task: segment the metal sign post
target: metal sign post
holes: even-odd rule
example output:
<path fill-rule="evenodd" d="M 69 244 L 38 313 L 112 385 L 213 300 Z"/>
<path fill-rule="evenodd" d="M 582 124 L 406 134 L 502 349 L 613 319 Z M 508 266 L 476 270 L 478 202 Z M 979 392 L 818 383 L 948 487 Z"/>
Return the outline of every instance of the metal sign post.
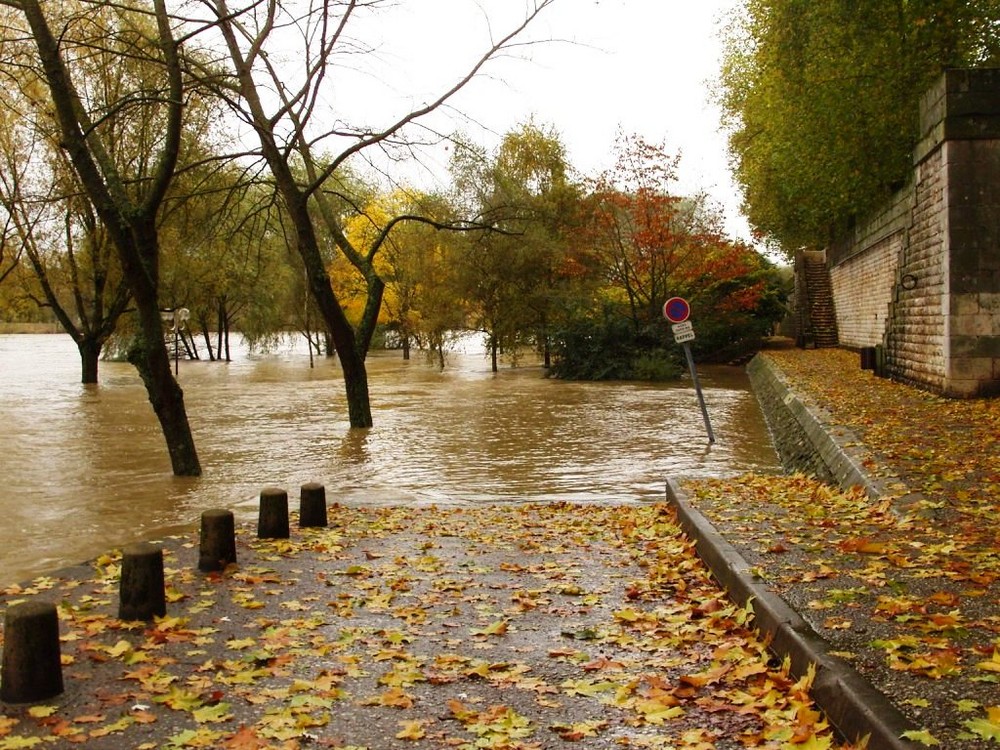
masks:
<path fill-rule="evenodd" d="M 695 387 L 699 403 L 706 429 L 709 443 L 713 445 L 715 438 L 698 377 L 689 343 L 683 343 L 683 347 L 691 376 Z"/>
<path fill-rule="evenodd" d="M 710 444 L 715 442 L 714 434 L 701 388 L 689 342 L 695 339 L 692 322 L 688 320 L 690 313 L 690 306 L 685 299 L 678 297 L 672 297 L 664 304 L 663 311 L 664 317 L 670 322 L 674 337 L 676 343 L 682 344 L 689 370 L 696 392 Z"/>

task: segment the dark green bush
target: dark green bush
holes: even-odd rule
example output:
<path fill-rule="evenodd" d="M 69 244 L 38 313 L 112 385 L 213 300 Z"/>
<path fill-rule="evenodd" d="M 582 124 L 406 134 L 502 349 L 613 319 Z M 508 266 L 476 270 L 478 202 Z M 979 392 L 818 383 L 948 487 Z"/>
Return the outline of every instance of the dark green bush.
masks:
<path fill-rule="evenodd" d="M 586 317 L 575 318 L 554 335 L 554 360 L 552 375 L 571 380 L 666 380 L 678 377 L 681 371 L 676 353 L 666 349 L 665 328 L 661 326 L 658 337 L 655 330 L 637 331 L 630 320 L 607 312 L 602 320 L 596 320 Z"/>

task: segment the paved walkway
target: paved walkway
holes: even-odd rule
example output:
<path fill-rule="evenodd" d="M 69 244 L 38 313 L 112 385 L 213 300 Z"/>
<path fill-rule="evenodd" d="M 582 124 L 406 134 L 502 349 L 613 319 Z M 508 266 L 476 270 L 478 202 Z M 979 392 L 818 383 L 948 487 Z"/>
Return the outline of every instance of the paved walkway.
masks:
<path fill-rule="evenodd" d="M 818 698 L 842 727 L 868 728 L 884 737 L 873 745 L 887 748 L 892 737 L 904 734 L 914 745 L 966 749 L 996 747 L 1000 734 L 1000 540 L 996 503 L 1000 493 L 1000 400 L 960 401 L 945 399 L 861 371 L 857 355 L 837 350 L 787 351 L 767 353 L 790 389 L 822 425 L 863 485 L 842 493 L 804 477 L 748 477 L 683 485 L 677 489 L 682 506 L 690 511 L 687 525 L 739 601 L 752 594 L 761 600 L 761 624 L 799 660 L 813 660 L 828 668 Z M 856 686 L 859 677 L 889 699 L 835 683 L 845 680 Z"/>
<path fill-rule="evenodd" d="M 528 505 L 479 508 L 331 508 L 329 529 L 292 529 L 291 540 L 257 540 L 254 529 L 239 529 L 238 564 L 219 576 L 195 572 L 198 550 L 192 538 L 166 539 L 168 616 L 148 625 L 117 620 L 119 560 L 115 556 L 4 592 L 5 603 L 42 598 L 60 602 L 66 692 L 36 705 L 6 705 L 0 725 L 0 747 L 177 748 L 491 748 L 515 750 L 546 748 L 708 748 L 784 747 L 794 740 L 813 748 L 837 748 L 831 729 L 811 702 L 808 679 L 795 679 L 749 627 L 745 608 L 734 606 L 711 577 L 666 505 Z"/>

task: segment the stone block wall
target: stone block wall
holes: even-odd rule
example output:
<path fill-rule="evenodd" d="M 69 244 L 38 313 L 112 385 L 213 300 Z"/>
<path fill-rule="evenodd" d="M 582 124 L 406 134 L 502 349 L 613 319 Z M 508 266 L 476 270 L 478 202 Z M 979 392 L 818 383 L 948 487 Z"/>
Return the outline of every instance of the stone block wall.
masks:
<path fill-rule="evenodd" d="M 943 149 L 936 149 L 914 168 L 914 205 L 908 239 L 901 249 L 898 278 L 895 282 L 884 339 L 888 371 L 892 377 L 940 392 L 946 390 L 945 339 L 947 283 L 946 265 L 948 224 L 947 197 L 947 173 Z"/>
<path fill-rule="evenodd" d="M 830 248 L 828 254 L 841 343 L 849 347 L 884 346 L 888 373 L 893 377 L 950 396 L 967 397 L 1000 394 L 1000 70 L 955 70 L 946 72 L 921 103 L 922 138 L 914 153 L 914 170 L 911 180 L 880 213 Z"/>
<path fill-rule="evenodd" d="M 951 180 L 948 185 L 949 230 L 947 322 L 946 373 L 949 395 L 973 395 L 1000 394 L 1000 126 L 995 139 L 974 139 L 946 142 L 946 152 Z"/>
<path fill-rule="evenodd" d="M 882 485 L 869 478 L 863 466 L 870 460 L 856 436 L 845 427 L 834 425 L 831 416 L 816 404 L 794 391 L 782 372 L 765 353 L 756 356 L 748 366 L 748 372 L 754 392 L 757 396 L 784 469 L 790 472 L 801 472 L 825 482 L 845 488 L 861 485 L 872 498 L 882 494 Z"/>

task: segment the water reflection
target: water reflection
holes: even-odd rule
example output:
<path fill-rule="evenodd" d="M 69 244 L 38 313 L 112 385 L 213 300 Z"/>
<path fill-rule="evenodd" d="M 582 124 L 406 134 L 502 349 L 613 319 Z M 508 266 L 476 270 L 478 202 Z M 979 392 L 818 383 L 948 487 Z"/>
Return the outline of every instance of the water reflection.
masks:
<path fill-rule="evenodd" d="M 6 485 L 2 509 L 7 522 L 0 530 L 0 584 L 92 557 L 114 546 L 191 525 L 205 508 L 229 507 L 252 519 L 260 489 L 271 484 L 288 488 L 295 504 L 298 486 L 309 481 L 324 482 L 330 500 L 354 504 L 487 502 L 537 500 L 638 501 L 662 499 L 665 475 L 703 476 L 778 469 L 778 463 L 744 373 L 730 368 L 699 369 L 717 440 L 710 448 L 691 384 L 567 383 L 543 379 L 541 369 L 530 365 L 493 374 L 480 353 L 453 353 L 443 373 L 419 358 L 405 363 L 397 353 L 376 353 L 369 360 L 375 428 L 349 430 L 338 364 L 324 359 L 310 370 L 306 353 L 294 346 L 264 357 L 239 354 L 233 363 L 181 362 L 180 376 L 205 475 L 198 478 L 173 478 L 160 433 L 138 377 L 129 364 L 103 363 L 99 386 L 80 386 L 77 352 L 67 336 L 0 336 L 0 469 Z"/>

